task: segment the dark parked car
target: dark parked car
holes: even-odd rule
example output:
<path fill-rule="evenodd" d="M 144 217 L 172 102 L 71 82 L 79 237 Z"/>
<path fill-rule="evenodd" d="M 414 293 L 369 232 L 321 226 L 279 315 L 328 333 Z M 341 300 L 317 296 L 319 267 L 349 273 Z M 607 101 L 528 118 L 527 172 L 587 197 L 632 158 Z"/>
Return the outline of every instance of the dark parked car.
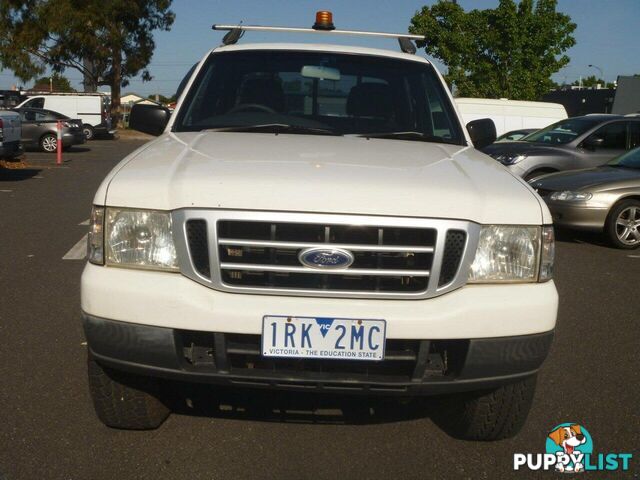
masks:
<path fill-rule="evenodd" d="M 552 174 L 541 177 L 532 181 L 531 185 L 546 202 L 552 214 L 555 225 L 563 227 L 604 232 L 615 247 L 628 249 L 640 247 L 640 148 L 636 148 L 600 167 Z"/>
<path fill-rule="evenodd" d="M 495 142 L 502 142 L 515 141 L 520 140 L 529 135 L 539 130 L 540 129 L 531 128 L 533 129 L 520 129 L 507 132 L 497 138 Z"/>
<path fill-rule="evenodd" d="M 633 148 L 640 145 L 640 116 L 632 115 L 625 116 L 619 115 L 600 114 L 564 119 L 528 136 L 521 141 L 496 143 L 484 148 L 483 151 L 506 166 L 515 174 L 529 180 L 545 174 L 558 171 L 597 167 Z"/>
<path fill-rule="evenodd" d="M 40 149 L 46 152 L 55 152 L 57 149 L 57 124 L 58 120 L 62 120 L 62 135 L 63 149 L 74 145 L 81 144 L 86 142 L 86 138 L 82 128 L 82 121 L 78 119 L 73 119 L 54 111 L 44 109 L 26 108 L 15 109 L 21 114 L 22 122 L 22 142 L 25 149 Z"/>

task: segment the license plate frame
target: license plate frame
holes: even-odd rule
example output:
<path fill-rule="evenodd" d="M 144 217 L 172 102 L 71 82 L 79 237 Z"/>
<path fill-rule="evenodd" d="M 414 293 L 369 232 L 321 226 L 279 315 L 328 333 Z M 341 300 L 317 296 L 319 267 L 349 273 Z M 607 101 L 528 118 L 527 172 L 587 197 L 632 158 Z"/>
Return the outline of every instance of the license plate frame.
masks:
<path fill-rule="evenodd" d="M 386 338 L 386 320 L 382 319 L 349 318 L 339 317 L 322 317 L 271 315 L 265 315 L 262 320 L 261 355 L 266 358 L 290 358 L 328 360 L 383 361 L 385 357 Z M 286 336 L 287 328 L 283 326 L 279 329 L 278 325 L 294 324 L 295 330 L 299 328 L 303 331 L 302 325 L 309 326 L 306 332 L 310 332 L 314 325 L 319 326 L 313 330 L 313 338 L 318 346 L 314 347 L 311 343 L 311 337 L 307 336 L 312 348 L 304 347 L 304 339 L 300 338 L 303 346 L 296 346 L 280 345 L 277 337 L 274 343 L 274 334 L 279 337 L 279 330 L 283 329 Z M 345 330 L 341 338 L 345 344 L 343 349 L 335 348 L 339 342 L 335 343 L 336 335 L 340 336 L 338 326 L 344 326 Z M 360 348 L 354 349 L 354 341 L 360 341 Z M 380 348 L 374 349 L 370 348 L 375 341 Z M 326 326 L 327 333 L 323 334 L 321 330 Z M 355 336 L 352 329 L 347 327 L 356 327 Z M 329 347 L 334 340 L 334 348 Z M 358 335 L 362 326 L 362 335 Z M 277 327 L 272 327 L 275 321 Z"/>

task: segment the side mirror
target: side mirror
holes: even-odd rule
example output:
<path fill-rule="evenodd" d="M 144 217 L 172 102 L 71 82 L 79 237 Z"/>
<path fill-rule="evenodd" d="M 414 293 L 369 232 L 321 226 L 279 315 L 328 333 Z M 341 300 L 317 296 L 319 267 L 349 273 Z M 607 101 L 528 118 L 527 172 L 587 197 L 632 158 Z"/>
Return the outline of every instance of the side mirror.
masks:
<path fill-rule="evenodd" d="M 495 123 L 490 119 L 479 119 L 469 122 L 466 126 L 474 146 L 477 149 L 481 149 L 495 142 L 497 137 Z"/>
<path fill-rule="evenodd" d="M 591 150 L 595 150 L 597 148 L 602 146 L 604 142 L 603 138 L 592 135 L 593 136 L 591 136 L 584 140 L 583 144 L 582 144 L 584 148 Z"/>
<path fill-rule="evenodd" d="M 129 115 L 129 127 L 135 130 L 155 136 L 162 134 L 169 120 L 170 112 L 167 108 L 161 106 L 155 105 L 136 104 L 132 108 Z"/>

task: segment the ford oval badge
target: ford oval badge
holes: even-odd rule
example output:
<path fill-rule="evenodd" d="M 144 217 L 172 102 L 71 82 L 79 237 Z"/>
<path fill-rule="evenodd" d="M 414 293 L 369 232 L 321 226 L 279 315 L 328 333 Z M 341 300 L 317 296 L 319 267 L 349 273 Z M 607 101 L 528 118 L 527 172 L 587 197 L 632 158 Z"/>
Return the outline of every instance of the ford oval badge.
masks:
<path fill-rule="evenodd" d="M 341 249 L 323 248 L 310 248 L 302 251 L 298 257 L 301 263 L 307 267 L 323 269 L 337 269 L 349 267 L 354 262 L 354 257 L 352 253 L 346 250 Z"/>

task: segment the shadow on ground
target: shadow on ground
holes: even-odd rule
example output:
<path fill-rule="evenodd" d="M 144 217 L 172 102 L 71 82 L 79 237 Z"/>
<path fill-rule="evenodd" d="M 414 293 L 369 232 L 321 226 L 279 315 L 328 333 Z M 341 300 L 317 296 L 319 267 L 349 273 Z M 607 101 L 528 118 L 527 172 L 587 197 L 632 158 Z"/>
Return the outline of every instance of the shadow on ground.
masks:
<path fill-rule="evenodd" d="M 0 168 L 0 182 L 9 182 L 27 180 L 32 178 L 40 173 L 42 169 L 32 168 L 14 169 L 10 169 Z"/>

